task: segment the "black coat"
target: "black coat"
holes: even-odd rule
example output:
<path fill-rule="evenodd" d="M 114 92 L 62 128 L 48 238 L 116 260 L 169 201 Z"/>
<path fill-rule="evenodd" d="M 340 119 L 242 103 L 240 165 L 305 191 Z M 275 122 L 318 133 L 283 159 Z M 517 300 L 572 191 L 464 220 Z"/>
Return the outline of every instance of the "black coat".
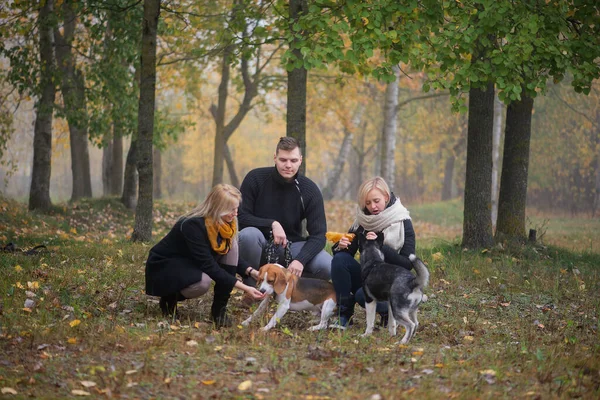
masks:
<path fill-rule="evenodd" d="M 230 292 L 237 281 L 236 277 L 228 272 L 217 262 L 218 254 L 212 250 L 205 225 L 204 217 L 194 217 L 192 218 L 178 220 L 169 233 L 151 249 L 146 264 L 146 293 L 155 296 L 166 296 L 177 292 L 197 282 L 202 280 L 202 273 L 206 273 L 212 280 Z M 237 267 L 237 271 L 240 275 L 244 275 L 248 264 L 240 258 Z"/>

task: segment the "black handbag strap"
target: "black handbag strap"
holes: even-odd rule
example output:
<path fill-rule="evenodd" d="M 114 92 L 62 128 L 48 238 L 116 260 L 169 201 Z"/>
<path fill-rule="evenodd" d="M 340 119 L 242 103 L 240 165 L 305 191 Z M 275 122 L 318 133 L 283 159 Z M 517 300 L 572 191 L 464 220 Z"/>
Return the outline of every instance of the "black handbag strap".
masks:
<path fill-rule="evenodd" d="M 278 263 L 279 261 L 278 250 L 279 246 L 275 244 L 271 233 L 271 236 L 265 248 L 265 259 L 266 263 Z M 292 261 L 291 245 L 291 241 L 288 240 L 285 246 L 284 251 L 284 262 L 283 266 L 287 269 Z"/>

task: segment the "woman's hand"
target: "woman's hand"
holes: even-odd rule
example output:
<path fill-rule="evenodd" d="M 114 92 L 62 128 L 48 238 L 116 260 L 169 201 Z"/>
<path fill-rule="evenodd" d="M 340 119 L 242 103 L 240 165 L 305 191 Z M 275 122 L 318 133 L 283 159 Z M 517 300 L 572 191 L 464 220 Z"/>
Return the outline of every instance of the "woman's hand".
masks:
<path fill-rule="evenodd" d="M 351 243 L 351 242 L 346 236 L 342 236 L 338 243 L 338 250 L 343 250 L 348 248 Z"/>
<path fill-rule="evenodd" d="M 247 290 L 245 290 L 246 292 L 247 293 L 255 299 L 262 299 L 265 297 L 266 293 L 261 293 L 260 291 L 253 287 L 249 286 L 246 285 Z"/>
<path fill-rule="evenodd" d="M 367 232 L 365 237 L 366 237 L 367 240 L 376 240 L 377 238 L 377 234 L 375 232 L 369 231 L 371 232 Z"/>

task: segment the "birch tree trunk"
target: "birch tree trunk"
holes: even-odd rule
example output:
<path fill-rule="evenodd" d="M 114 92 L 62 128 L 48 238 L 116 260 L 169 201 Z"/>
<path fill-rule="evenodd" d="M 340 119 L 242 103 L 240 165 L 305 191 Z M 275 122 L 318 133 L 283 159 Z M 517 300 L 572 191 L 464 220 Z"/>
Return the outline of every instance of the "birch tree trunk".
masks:
<path fill-rule="evenodd" d="M 520 101 L 512 102 L 507 108 L 504 150 L 498 206 L 498 217 L 496 233 L 496 239 L 510 238 L 524 241 L 526 237 L 525 225 L 529 159 L 531 131 L 531 121 L 534 99 L 522 93 Z"/>
<path fill-rule="evenodd" d="M 395 80 L 387 84 L 385 96 L 383 128 L 381 146 L 381 176 L 388 184 L 390 188 L 394 188 L 395 182 L 395 151 L 396 143 L 397 115 L 396 110 L 398 103 L 398 84 L 400 69 L 397 65 L 392 67 L 395 76 Z"/>
<path fill-rule="evenodd" d="M 131 237 L 132 241 L 150 241 L 152 233 L 153 187 L 153 172 L 152 145 L 154 122 L 155 107 L 157 28 L 160 11 L 160 0 L 144 0 L 144 13 L 142 31 L 142 41 L 140 95 L 138 115 L 138 145 L 137 164 L 139 176 L 138 203 L 136 208 L 134 229 Z"/>
<path fill-rule="evenodd" d="M 52 142 L 52 127 L 53 111 L 56 91 L 53 81 L 55 66 L 53 29 L 50 22 L 53 12 L 54 0 L 46 0 L 38 14 L 39 32 L 40 71 L 40 96 L 36 104 L 36 118 L 34 128 L 32 175 L 28 206 L 29 210 L 36 210 L 47 211 L 51 208 L 50 189 Z"/>
<path fill-rule="evenodd" d="M 469 94 L 468 128 L 466 172 L 464 202 L 464 214 L 462 246 L 471 249 L 488 248 L 493 245 L 493 237 L 491 219 L 491 187 L 492 157 L 493 116 L 494 108 L 494 83 L 489 83 L 485 89 L 471 88 Z"/>
<path fill-rule="evenodd" d="M 500 143 L 502 131 L 503 112 L 504 108 L 503 104 L 499 99 L 497 95 L 495 95 L 494 104 L 494 126 L 493 131 L 492 154 L 492 225 L 496 227 L 498 208 L 499 183 L 500 153 Z"/>

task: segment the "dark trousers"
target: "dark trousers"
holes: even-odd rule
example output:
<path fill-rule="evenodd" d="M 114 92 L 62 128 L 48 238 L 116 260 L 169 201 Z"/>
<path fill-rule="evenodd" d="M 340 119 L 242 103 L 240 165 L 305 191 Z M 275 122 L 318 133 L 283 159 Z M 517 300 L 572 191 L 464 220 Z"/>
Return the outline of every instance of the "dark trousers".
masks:
<path fill-rule="evenodd" d="M 331 271 L 331 276 L 333 285 L 336 292 L 339 309 L 341 315 L 349 319 L 354 314 L 354 305 L 358 302 L 361 307 L 365 308 L 365 296 L 362 288 L 361 269 L 360 263 L 350 254 L 344 251 L 335 254 L 332 260 Z M 378 302 L 376 310 L 378 313 L 385 314 L 388 310 L 388 302 Z"/>

